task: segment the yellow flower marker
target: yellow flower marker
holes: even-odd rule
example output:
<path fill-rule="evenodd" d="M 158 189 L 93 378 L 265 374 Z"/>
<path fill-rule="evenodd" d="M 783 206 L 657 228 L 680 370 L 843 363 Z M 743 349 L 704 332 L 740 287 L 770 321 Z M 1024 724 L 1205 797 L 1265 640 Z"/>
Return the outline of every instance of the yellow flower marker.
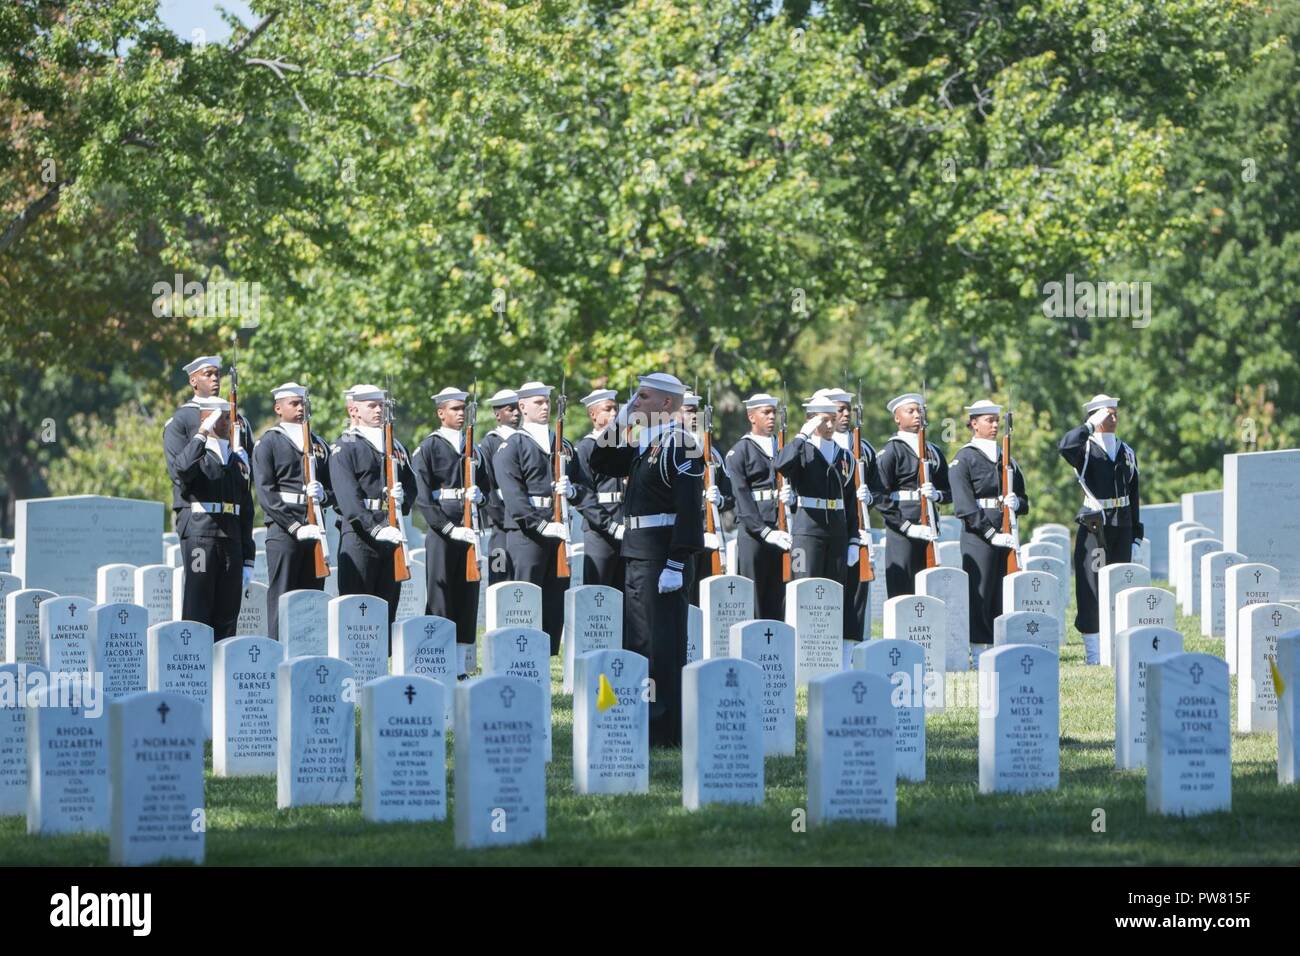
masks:
<path fill-rule="evenodd" d="M 597 700 L 597 706 L 598 710 L 603 711 L 610 709 L 618 704 L 618 698 L 613 689 L 606 675 L 602 672 L 599 678 L 599 684 Z"/>
<path fill-rule="evenodd" d="M 1275 656 L 1269 656 L 1268 659 L 1276 695 L 1280 702 L 1284 693 L 1285 685 L 1283 678 L 1277 666 Z"/>

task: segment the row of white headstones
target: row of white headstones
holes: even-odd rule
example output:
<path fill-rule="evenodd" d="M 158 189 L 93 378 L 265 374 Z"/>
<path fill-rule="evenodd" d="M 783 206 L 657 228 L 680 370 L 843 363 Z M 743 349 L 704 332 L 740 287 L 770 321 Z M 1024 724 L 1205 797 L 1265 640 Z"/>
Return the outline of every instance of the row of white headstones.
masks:
<path fill-rule="evenodd" d="M 40 685 L 41 665 L 56 674 L 98 674 L 110 715 L 120 710 L 124 728 L 155 722 L 154 732 L 101 737 L 98 752 L 123 755 L 121 774 L 95 771 L 105 794 L 59 762 L 92 756 L 94 733 L 73 748 L 54 716 L 7 728 L 5 753 L 31 747 L 25 785 L 8 790 L 26 796 L 29 831 L 103 828 L 113 807 L 113 858 L 127 863 L 202 852 L 202 743 L 178 698 L 195 704 L 204 738 L 213 732 L 215 773 L 276 773 L 281 806 L 354 800 L 353 707 L 362 704 L 364 812 L 368 819 L 445 818 L 445 775 L 442 738 L 449 719 L 453 626 L 440 618 L 404 618 L 394 630 L 393 677 L 387 672 L 386 606 L 364 595 L 338 599 L 313 591 L 285 595 L 281 613 L 289 634 L 327 634 L 325 654 L 259 637 L 237 637 L 213 645 L 203 625 L 180 621 L 148 625 L 145 607 L 13 590 L 6 597 L 6 648 L 19 651 L 7 669 Z M 701 661 L 687 669 L 684 692 L 683 802 L 690 808 L 716 802 L 762 802 L 762 755 L 794 752 L 794 687 L 808 685 L 809 819 L 895 819 L 894 779 L 925 779 L 924 712 L 944 707 L 943 672 L 967 669 L 950 651 L 947 601 L 927 594 L 887 601 L 884 641 L 840 642 L 840 585 L 811 578 L 790 584 L 788 622 L 752 621 L 752 582 L 727 575 L 703 582 L 701 602 L 710 612 L 692 614 Z M 549 639 L 540 630 L 540 590 L 511 582 L 488 589 L 485 670 L 497 683 L 467 682 L 457 688 L 457 764 L 457 840 L 468 846 L 536 838 L 545 829 L 543 771 L 526 769 L 549 758 Z M 1036 610 L 1012 610 L 998 621 L 998 650 L 981 657 L 980 770 L 981 791 L 1055 788 L 1059 774 L 1059 620 L 1051 598 L 1057 583 L 1044 572 L 1024 572 L 1008 582 L 1008 607 L 1034 600 Z M 575 692 L 575 785 L 582 793 L 648 790 L 647 712 L 652 693 L 643 657 L 615 649 L 621 642 L 621 594 L 587 586 L 567 593 L 565 681 Z M 153 773 L 162 758 L 178 760 L 197 738 L 197 788 L 174 800 L 170 845 L 159 837 L 159 793 L 130 784 L 171 778 Z M 1123 743 L 1121 720 L 1134 713 L 1141 733 L 1153 698 L 1137 675 L 1124 702 L 1117 683 L 1117 760 Z M 1184 781 L 1157 791 L 1153 810 L 1195 812 Z M 1184 661 L 1181 676 L 1202 696 L 1216 683 L 1200 661 Z M 934 568 L 936 588 L 965 603 L 964 573 Z M 1122 593 L 1113 587 L 1119 624 L 1151 595 Z M 37 612 L 37 661 L 21 626 L 28 598 Z M 69 704 L 66 715 L 87 727 L 85 699 Z M 48 696 L 21 695 L 44 704 L 32 713 L 57 713 Z M 1144 645 L 1129 632 L 1121 662 Z M 416 698 L 442 705 L 415 712 Z M 1103 569 L 1111 583 L 1125 567 Z"/>

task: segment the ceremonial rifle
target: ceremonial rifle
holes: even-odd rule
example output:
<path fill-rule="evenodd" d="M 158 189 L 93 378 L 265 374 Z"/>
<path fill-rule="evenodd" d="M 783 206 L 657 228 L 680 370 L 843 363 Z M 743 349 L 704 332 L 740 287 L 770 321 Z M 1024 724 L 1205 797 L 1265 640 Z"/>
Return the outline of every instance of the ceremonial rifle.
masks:
<path fill-rule="evenodd" d="M 784 486 L 784 479 L 782 473 L 774 468 L 778 501 L 777 525 L 779 530 L 788 533 L 790 523 L 786 511 L 785 503 L 781 498 L 781 492 Z M 786 389 L 783 381 L 783 391 L 782 402 L 778 409 L 778 422 L 777 443 L 778 455 L 784 446 L 787 426 Z M 788 583 L 792 578 L 792 565 L 791 550 L 784 550 L 782 560 L 782 581 Z"/>
<path fill-rule="evenodd" d="M 928 446 L 926 438 L 927 410 L 924 401 L 924 386 L 923 389 L 923 402 L 920 409 L 921 419 L 918 435 L 918 491 L 920 508 L 919 523 L 924 526 L 935 527 L 938 522 L 931 522 L 929 513 L 930 501 L 919 491 L 928 481 Z M 937 564 L 935 541 L 927 541 L 925 551 L 926 569 L 934 568 Z"/>
<path fill-rule="evenodd" d="M 234 352 L 231 364 L 229 368 L 230 388 L 229 437 L 231 453 L 243 446 L 239 419 L 237 393 L 238 387 L 237 353 L 238 337 L 237 332 L 234 337 Z"/>
<path fill-rule="evenodd" d="M 860 549 L 859 550 L 858 573 L 860 583 L 874 581 L 874 570 L 872 566 L 870 551 L 870 523 L 869 510 L 860 498 L 857 502 Z M 855 480 L 855 490 L 866 485 L 865 457 L 862 453 L 861 426 L 863 407 L 861 395 L 861 384 L 859 380 L 857 401 L 853 408 L 854 423 L 853 432 L 853 452 L 856 459 Z"/>
<path fill-rule="evenodd" d="M 407 548 L 405 530 L 400 518 L 400 510 L 393 497 L 394 484 L 397 479 L 397 470 L 393 450 L 393 429 L 395 400 L 391 398 L 391 391 L 386 391 L 383 403 L 383 420 L 385 447 L 385 462 L 388 518 L 389 525 L 398 529 L 401 536 L 400 546 L 394 550 L 394 578 L 398 583 L 411 578 Z"/>
<path fill-rule="evenodd" d="M 711 384 L 706 401 L 701 411 L 702 447 L 704 462 L 704 479 L 706 492 L 715 485 L 714 465 L 712 459 L 711 429 L 712 425 Z M 723 565 L 721 541 L 721 520 L 715 504 L 706 499 L 705 516 L 705 533 L 717 535 L 721 547 L 711 550 L 710 563 L 711 575 L 723 575 Z"/>
<path fill-rule="evenodd" d="M 479 529 L 479 519 L 477 507 L 470 500 L 470 489 L 475 486 L 474 434 L 478 408 L 476 399 L 477 382 L 475 382 L 475 391 L 466 407 L 464 425 L 464 445 L 462 453 L 462 482 L 464 493 L 464 503 L 462 521 L 464 527 L 469 528 L 477 533 Z M 479 569 L 477 547 L 470 543 L 466 556 L 465 581 L 470 582 L 479 582 L 482 574 Z"/>
<path fill-rule="evenodd" d="M 556 422 L 554 444 L 552 455 L 552 474 L 553 482 L 559 482 L 565 473 L 566 458 L 563 452 L 563 438 L 564 420 L 567 404 L 565 389 L 568 379 L 562 379 L 562 387 L 556 403 Z M 553 491 L 553 509 L 552 520 L 557 523 L 561 523 L 567 531 L 569 525 L 568 498 Z M 563 539 L 557 555 L 557 578 L 569 578 L 571 574 L 570 563 L 570 543 Z"/>
<path fill-rule="evenodd" d="M 1008 407 L 1005 417 L 1005 432 L 1002 439 L 1002 451 L 1003 465 L 1001 477 L 1003 503 L 1003 520 L 1002 531 L 1013 536 L 1013 546 L 1007 557 L 1007 574 L 1015 573 L 1020 570 L 1019 556 L 1020 542 L 1017 513 L 1005 504 L 1006 496 L 1014 493 L 1012 460 L 1011 455 L 1012 413 Z"/>
<path fill-rule="evenodd" d="M 321 579 L 329 576 L 331 572 L 328 562 L 327 545 L 324 535 L 325 530 L 322 521 L 317 520 L 317 511 L 315 499 L 306 490 L 316 479 L 314 447 L 311 440 L 310 429 L 310 399 L 304 395 L 303 400 L 304 406 L 302 428 L 304 491 L 306 514 L 306 523 L 317 526 L 322 531 L 322 537 L 316 541 L 313 549 L 316 578 Z"/>

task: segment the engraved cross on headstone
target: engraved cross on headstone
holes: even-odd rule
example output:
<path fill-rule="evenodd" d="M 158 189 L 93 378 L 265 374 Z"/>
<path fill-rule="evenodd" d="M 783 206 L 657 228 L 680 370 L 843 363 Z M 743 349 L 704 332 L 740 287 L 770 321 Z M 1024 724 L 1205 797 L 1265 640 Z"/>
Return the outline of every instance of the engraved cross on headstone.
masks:
<path fill-rule="evenodd" d="M 404 692 L 404 696 L 408 699 L 408 705 L 413 705 L 414 699 L 416 692 L 413 685 L 408 684 Z"/>
<path fill-rule="evenodd" d="M 1193 679 L 1194 684 L 1199 685 L 1204 671 L 1203 667 L 1197 662 L 1192 665 L 1189 671 Z"/>
<path fill-rule="evenodd" d="M 863 703 L 867 690 L 866 686 L 859 680 L 852 688 L 856 703 L 860 704 Z"/>
<path fill-rule="evenodd" d="M 67 609 L 70 617 L 75 618 L 76 605 L 72 601 L 67 605 Z"/>
<path fill-rule="evenodd" d="M 1274 610 L 1271 615 L 1271 619 L 1275 628 L 1279 627 L 1282 620 L 1282 616 L 1279 610 Z"/>
<path fill-rule="evenodd" d="M 894 647 L 889 650 L 888 654 L 891 665 L 897 667 L 901 658 L 901 652 L 898 647 Z"/>
<path fill-rule="evenodd" d="M 913 606 L 914 609 L 918 618 L 919 619 L 923 618 L 925 607 L 924 602 L 918 601 Z"/>
<path fill-rule="evenodd" d="M 249 650 L 249 657 L 251 662 L 255 664 L 260 656 L 261 652 L 261 648 L 257 645 L 253 645 Z"/>
<path fill-rule="evenodd" d="M 118 615 L 119 621 L 122 625 L 125 625 L 129 617 L 128 612 L 124 609 L 119 611 Z"/>
<path fill-rule="evenodd" d="M 172 709 L 167 706 L 165 700 L 158 705 L 157 711 L 160 715 L 161 723 L 165 725 L 167 713 Z"/>
<path fill-rule="evenodd" d="M 514 597 L 517 604 L 521 603 L 523 595 L 522 589 L 517 588 L 512 592 Z"/>
<path fill-rule="evenodd" d="M 622 671 L 624 668 L 624 661 L 620 658 L 616 658 L 611 665 L 611 669 L 614 673 L 616 678 L 620 676 Z"/>
<path fill-rule="evenodd" d="M 1021 664 L 1025 674 L 1030 675 L 1033 666 L 1034 660 L 1032 656 L 1027 653 L 1021 660 Z"/>
<path fill-rule="evenodd" d="M 432 637 L 436 631 L 436 627 L 431 621 L 424 626 L 424 631 L 426 638 Z"/>
<path fill-rule="evenodd" d="M 815 592 L 820 602 L 823 597 L 825 592 L 825 588 L 819 584 L 816 589 Z"/>
<path fill-rule="evenodd" d="M 190 630 L 188 628 L 181 630 L 180 635 L 183 645 L 187 647 L 192 636 Z"/>
<path fill-rule="evenodd" d="M 324 664 L 320 665 L 315 673 L 319 676 L 319 684 L 324 685 L 329 672 L 328 668 Z"/>
<path fill-rule="evenodd" d="M 1031 586 L 1032 590 L 1036 593 L 1038 592 L 1041 586 L 1041 579 L 1035 576 L 1031 581 Z"/>
<path fill-rule="evenodd" d="M 500 697 L 505 708 L 510 709 L 512 706 L 512 702 L 516 694 L 510 686 L 505 686 L 500 693 Z"/>
<path fill-rule="evenodd" d="M 602 606 L 605 600 L 605 596 L 602 592 L 598 592 L 593 598 L 594 602 L 598 608 Z"/>
<path fill-rule="evenodd" d="M 528 644 L 528 639 L 526 635 L 521 634 L 517 637 L 516 644 L 517 648 L 520 653 L 526 651 Z"/>
<path fill-rule="evenodd" d="M 769 625 L 765 631 L 763 636 L 766 638 L 766 644 L 770 646 L 773 633 Z"/>
<path fill-rule="evenodd" d="M 364 617 L 368 606 L 363 602 L 358 605 L 358 609 L 360 610 L 362 617 Z"/>
<path fill-rule="evenodd" d="M 1159 596 L 1153 593 L 1148 595 L 1146 600 L 1149 610 L 1154 610 L 1160 601 Z"/>
<path fill-rule="evenodd" d="M 734 596 L 735 586 L 735 582 L 731 581 L 728 585 L 728 590 L 730 595 Z"/>

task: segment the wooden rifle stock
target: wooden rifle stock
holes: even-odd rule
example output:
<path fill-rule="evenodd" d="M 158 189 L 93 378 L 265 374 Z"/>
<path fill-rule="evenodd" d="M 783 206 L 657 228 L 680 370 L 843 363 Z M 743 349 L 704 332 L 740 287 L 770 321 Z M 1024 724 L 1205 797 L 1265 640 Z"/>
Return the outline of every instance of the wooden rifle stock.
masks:
<path fill-rule="evenodd" d="M 316 516 L 315 500 L 307 491 L 307 485 L 315 481 L 314 457 L 308 420 L 305 416 L 302 423 L 303 457 L 302 465 L 304 480 L 304 493 L 306 512 L 306 524 L 320 526 Z M 323 540 L 316 540 L 313 550 L 315 573 L 316 578 L 321 579 L 329 576 L 331 572 L 325 553 Z"/>
<path fill-rule="evenodd" d="M 464 448 L 462 454 L 462 485 L 465 493 L 462 523 L 464 527 L 477 531 L 477 524 L 475 517 L 474 506 L 470 499 L 470 490 L 475 484 L 474 449 L 474 423 L 473 416 L 476 416 L 476 402 L 469 407 L 474 411 L 467 410 L 465 429 Z M 481 578 L 476 545 L 470 544 L 467 550 L 465 577 L 466 582 L 479 582 Z"/>
<path fill-rule="evenodd" d="M 559 482 L 564 475 L 563 432 L 563 411 L 557 417 L 554 444 L 552 455 L 552 474 L 553 482 Z M 569 578 L 571 574 L 568 542 L 561 540 L 557 555 L 557 578 Z M 563 496 L 553 492 L 553 511 L 552 520 L 567 527 L 565 500 Z"/>
<path fill-rule="evenodd" d="M 705 486 L 706 491 L 714 486 L 714 473 L 712 459 L 711 433 L 707 422 L 702 438 Z M 721 530 L 715 521 L 713 504 L 705 500 L 705 530 L 707 534 L 721 535 Z M 722 557 L 720 549 L 710 549 L 710 573 L 715 576 L 723 574 Z"/>
<path fill-rule="evenodd" d="M 1011 461 L 1011 437 L 1009 432 L 1003 435 L 1002 446 L 1003 467 L 1001 477 L 1001 494 L 1004 499 L 1009 494 L 1013 493 L 1013 487 Z M 1011 534 L 1013 530 L 1013 518 L 1011 509 L 1004 502 L 1003 511 L 1002 533 Z M 1006 570 L 1008 574 L 1015 573 L 1020 570 L 1016 549 L 1012 548 L 1008 550 Z"/>
<path fill-rule="evenodd" d="M 928 482 L 928 449 L 925 424 L 923 422 L 918 433 L 918 489 L 920 509 L 919 524 L 926 526 L 933 526 L 929 516 L 930 502 L 923 494 L 919 494 L 920 488 Z M 926 541 L 925 557 L 927 570 L 937 566 L 936 549 L 934 541 Z"/>
<path fill-rule="evenodd" d="M 788 525 L 785 506 L 780 497 L 781 492 L 784 486 L 784 478 L 780 472 L 776 470 L 776 487 L 778 494 L 777 523 L 778 530 L 788 533 Z M 792 580 L 792 557 L 791 550 L 783 550 L 782 561 L 782 579 L 786 584 Z M 778 455 L 784 447 L 785 441 L 785 429 L 783 424 L 777 434 L 777 441 Z"/>
<path fill-rule="evenodd" d="M 859 498 L 857 504 L 860 547 L 859 546 L 858 577 L 859 582 L 869 582 L 875 579 L 872 565 L 869 545 L 870 533 L 869 511 Z M 856 423 L 853 432 L 854 454 L 857 459 L 855 471 L 855 490 L 865 485 L 865 459 L 861 452 L 862 448 L 860 423 Z"/>
<path fill-rule="evenodd" d="M 403 539 L 394 552 L 394 578 L 398 583 L 410 579 L 411 575 L 405 552 L 405 533 L 398 516 L 398 507 L 393 497 L 396 467 L 393 452 L 393 443 L 391 415 L 385 415 L 386 472 L 387 504 L 389 525 L 398 529 Z"/>

